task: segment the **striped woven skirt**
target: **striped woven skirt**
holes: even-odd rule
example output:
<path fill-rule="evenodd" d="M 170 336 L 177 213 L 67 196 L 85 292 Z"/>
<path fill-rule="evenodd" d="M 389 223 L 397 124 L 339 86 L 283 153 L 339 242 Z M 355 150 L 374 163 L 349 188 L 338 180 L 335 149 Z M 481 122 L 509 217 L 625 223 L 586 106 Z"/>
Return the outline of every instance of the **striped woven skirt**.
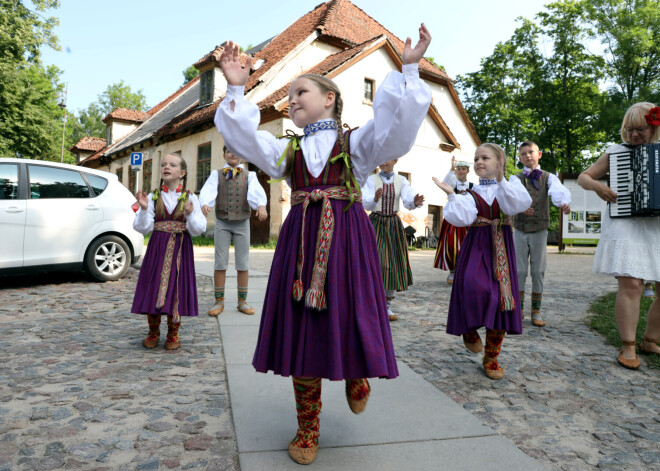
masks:
<path fill-rule="evenodd" d="M 442 224 L 434 262 L 434 267 L 444 270 L 454 271 L 456 267 L 456 263 L 461 245 L 467 233 L 467 227 L 455 227 L 445 219 Z"/>
<path fill-rule="evenodd" d="M 401 220 L 397 214 L 389 215 L 383 215 L 379 213 L 371 212 L 369 218 L 374 227 L 379 255 L 384 286 L 385 290 L 405 291 L 413 282 L 412 273 L 409 260 L 408 251 L 404 229 Z"/>

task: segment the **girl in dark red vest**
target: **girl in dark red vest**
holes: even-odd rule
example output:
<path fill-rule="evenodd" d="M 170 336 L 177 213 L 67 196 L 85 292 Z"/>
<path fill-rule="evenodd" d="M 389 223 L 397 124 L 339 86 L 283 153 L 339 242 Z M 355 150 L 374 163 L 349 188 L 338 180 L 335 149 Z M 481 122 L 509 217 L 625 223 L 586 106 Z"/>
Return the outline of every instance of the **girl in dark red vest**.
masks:
<path fill-rule="evenodd" d="M 258 131 L 260 120 L 259 107 L 244 98 L 244 87 L 250 71 L 250 58 L 242 68 L 236 46 L 229 41 L 219 61 L 228 83 L 228 90 L 216 113 L 215 123 L 231 152 L 256 165 L 274 178 L 285 178 L 292 190 L 290 211 L 282 226 L 271 269 L 253 364 L 257 371 L 292 376 L 298 416 L 298 431 L 289 445 L 290 458 L 301 464 L 311 463 L 316 456 L 319 439 L 319 414 L 321 410 L 321 379 L 346 380 L 346 396 L 351 410 L 357 414 L 365 408 L 370 389 L 367 379 L 372 377 L 395 378 L 398 374 L 393 348 L 381 273 L 373 228 L 361 204 L 360 188 L 378 165 L 406 154 L 413 146 L 417 132 L 429 108 L 431 97 L 430 88 L 420 80 L 417 66 L 430 42 L 428 30 L 422 24 L 419 43 L 413 49 L 408 38 L 403 54 L 403 73 L 391 72 L 380 86 L 373 104 L 374 118 L 361 128 L 343 133 L 341 120 L 343 101 L 338 87 L 325 76 L 306 74 L 294 79 L 289 89 L 289 116 L 295 125 L 304 130 L 304 137 L 291 134 L 282 140 L 265 131 Z"/>
<path fill-rule="evenodd" d="M 480 178 L 480 183 L 463 194 L 456 194 L 450 185 L 436 180 L 436 184 L 448 194 L 448 202 L 444 209 L 445 219 L 454 226 L 469 228 L 458 256 L 448 315 L 447 332 L 453 335 L 462 335 L 466 349 L 479 354 L 484 346 L 476 329 L 486 327 L 486 341 L 483 365 L 486 375 L 492 379 L 502 379 L 504 373 L 497 360 L 505 333 L 522 334 L 522 328 L 515 253 L 510 216 L 526 210 L 533 200 L 518 179 L 507 182 L 504 176 L 506 156 L 498 144 L 484 143 L 475 152 L 474 171 Z"/>

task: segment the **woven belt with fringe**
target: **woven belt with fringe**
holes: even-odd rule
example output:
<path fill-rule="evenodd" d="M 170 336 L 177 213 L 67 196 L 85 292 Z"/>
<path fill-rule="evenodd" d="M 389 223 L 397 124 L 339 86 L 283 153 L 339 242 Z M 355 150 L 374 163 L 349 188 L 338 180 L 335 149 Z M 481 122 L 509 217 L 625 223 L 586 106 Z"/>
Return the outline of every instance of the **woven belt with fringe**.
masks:
<path fill-rule="evenodd" d="M 163 265 L 160 277 L 160 282 L 157 300 L 155 307 L 159 309 L 164 306 L 168 290 L 173 258 L 174 249 L 176 244 L 176 236 L 187 231 L 185 222 L 168 220 L 166 221 L 158 221 L 154 223 L 154 231 L 169 233 Z M 180 322 L 180 316 L 178 306 L 178 294 L 179 278 L 183 237 L 181 237 L 179 244 L 179 249 L 176 260 L 176 271 L 177 269 L 175 294 L 172 313 L 174 323 Z"/>
<path fill-rule="evenodd" d="M 305 220 L 306 211 L 310 202 L 317 202 L 322 200 L 322 214 L 319 226 L 316 245 L 314 266 L 311 284 L 305 296 L 305 305 L 310 308 L 322 310 L 327 308 L 326 296 L 324 291 L 324 287 L 327 273 L 327 264 L 335 223 L 334 216 L 330 200 L 349 200 L 362 203 L 360 191 L 350 190 L 345 187 L 336 186 L 325 189 L 316 189 L 310 192 L 299 190 L 293 192 L 291 199 L 291 206 L 303 203 L 303 209 L 300 241 L 297 260 L 297 277 L 293 287 L 293 296 L 295 300 L 300 301 L 303 295 L 304 289 L 302 281 L 302 276 L 304 260 Z"/>
<path fill-rule="evenodd" d="M 512 293 L 508 258 L 501 228 L 502 225 L 511 225 L 511 218 L 505 215 L 503 219 L 490 219 L 480 216 L 477 219 L 470 227 L 490 227 L 493 243 L 493 275 L 495 280 L 499 281 L 500 291 L 500 303 L 502 311 L 509 311 L 515 309 L 515 300 Z"/>

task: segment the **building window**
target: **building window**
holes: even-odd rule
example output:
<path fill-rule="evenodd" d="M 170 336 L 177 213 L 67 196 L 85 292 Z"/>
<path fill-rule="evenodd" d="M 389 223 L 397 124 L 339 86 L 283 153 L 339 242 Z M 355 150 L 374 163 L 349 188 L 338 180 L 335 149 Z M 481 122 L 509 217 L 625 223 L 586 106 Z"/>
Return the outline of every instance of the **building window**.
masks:
<path fill-rule="evenodd" d="M 364 99 L 370 102 L 373 102 L 374 94 L 375 82 L 371 79 L 365 78 L 364 81 Z"/>
<path fill-rule="evenodd" d="M 123 179 L 123 167 L 118 167 L 116 170 L 116 174 L 120 183 L 123 185 L 124 184 Z"/>
<path fill-rule="evenodd" d="M 411 175 L 410 173 L 402 172 L 398 172 L 398 174 L 407 180 L 408 180 L 409 183 L 413 183 L 411 181 Z"/>
<path fill-rule="evenodd" d="M 142 175 L 143 179 L 142 180 L 142 191 L 147 193 L 150 191 L 152 176 L 152 160 L 143 162 Z"/>
<path fill-rule="evenodd" d="M 129 170 L 129 183 L 128 188 L 131 193 L 137 192 L 136 191 L 135 187 L 136 183 L 136 175 L 137 171 Z"/>
<path fill-rule="evenodd" d="M 208 104 L 212 103 L 213 99 L 214 84 L 213 83 L 213 69 L 212 69 L 201 74 L 200 79 L 200 98 L 199 102 L 200 106 L 208 105 Z"/>
<path fill-rule="evenodd" d="M 211 143 L 207 143 L 202 145 L 198 147 L 197 174 L 197 184 L 196 191 L 200 192 L 203 185 L 208 178 L 210 174 L 211 168 Z"/>

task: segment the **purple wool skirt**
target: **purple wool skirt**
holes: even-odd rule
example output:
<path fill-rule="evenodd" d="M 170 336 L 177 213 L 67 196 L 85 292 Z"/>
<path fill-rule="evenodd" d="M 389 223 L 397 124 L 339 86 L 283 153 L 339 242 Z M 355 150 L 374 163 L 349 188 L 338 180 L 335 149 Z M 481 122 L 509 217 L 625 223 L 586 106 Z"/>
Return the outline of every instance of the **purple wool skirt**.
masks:
<path fill-rule="evenodd" d="M 452 290 L 446 332 L 457 336 L 484 327 L 488 329 L 504 330 L 509 334 L 522 334 L 522 325 L 515 253 L 511 226 L 503 226 L 502 230 L 508 259 L 511 289 L 515 302 L 514 310 L 504 311 L 500 310 L 500 291 L 499 282 L 494 277 L 493 245 L 490 227 L 470 227 L 459 252 Z"/>
<path fill-rule="evenodd" d="M 334 380 L 368 378 L 372 377 L 393 378 L 398 376 L 374 231 L 372 226 L 361 204 L 356 203 L 346 212 L 341 211 L 350 201 L 331 200 L 335 221 L 335 227 L 329 254 L 325 288 L 327 309 L 320 311 L 306 307 L 303 300 L 297 301 L 293 298 L 292 289 L 297 276 L 296 266 L 303 213 L 303 204 L 293 206 L 282 227 L 275 252 L 267 288 L 253 365 L 258 372 L 272 371 L 280 376 L 319 377 Z M 310 286 L 315 256 L 316 242 L 322 206 L 319 201 L 308 206 L 305 222 L 304 264 L 302 282 L 306 293 Z"/>
<path fill-rule="evenodd" d="M 174 251 L 168 289 L 165 302 L 163 308 L 157 309 L 156 305 L 161 276 L 169 233 L 154 231 L 151 235 L 141 267 L 131 312 L 139 314 L 159 314 L 168 315 L 173 313 L 173 308 L 177 278 L 176 261 L 179 251 L 180 240 L 183 239 L 178 286 L 178 307 L 180 316 L 198 316 L 198 304 L 192 240 L 188 233 L 178 234 Z"/>

